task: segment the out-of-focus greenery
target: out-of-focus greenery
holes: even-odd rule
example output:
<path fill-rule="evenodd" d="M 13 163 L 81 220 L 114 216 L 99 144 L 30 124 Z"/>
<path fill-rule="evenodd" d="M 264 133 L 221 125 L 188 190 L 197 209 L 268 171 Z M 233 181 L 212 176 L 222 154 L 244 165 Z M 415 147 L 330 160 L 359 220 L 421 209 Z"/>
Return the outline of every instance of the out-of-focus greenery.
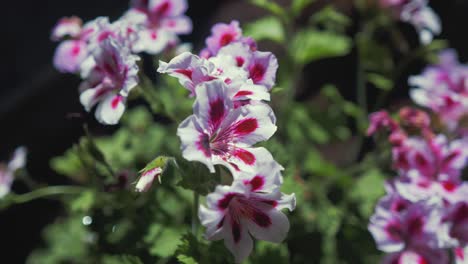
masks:
<path fill-rule="evenodd" d="M 244 26 L 246 35 L 254 36 L 258 41 L 269 40 L 283 49 L 280 59 L 278 86 L 273 91 L 272 105 L 277 116 L 278 131 L 273 138 L 263 144 L 285 168 L 283 192 L 297 194 L 297 209 L 289 215 L 291 227 L 287 240 L 279 245 L 258 241 L 252 254 L 246 263 L 323 263 L 327 264 L 350 263 L 377 263 L 380 256 L 367 229 L 367 222 L 375 203 L 383 193 L 383 182 L 392 175 L 381 162 L 388 153 L 365 152 L 363 145 L 368 113 L 383 103 L 413 61 L 430 59 L 434 52 L 444 47 L 444 42 L 436 41 L 425 47 L 411 47 L 388 15 L 360 1 L 356 9 L 360 16 L 359 24 L 331 4 L 311 13 L 309 7 L 317 7 L 314 0 L 294 0 L 289 8 L 268 0 L 250 0 L 251 4 L 264 8 L 269 14 Z M 138 93 L 151 103 L 128 110 L 120 127 L 112 136 L 99 136 L 89 132 L 62 156 L 54 158 L 50 163 L 53 169 L 87 189 L 78 195 L 64 199 L 65 214 L 44 230 L 44 245 L 29 256 L 28 263 L 93 263 L 126 264 L 149 263 L 232 263 L 233 259 L 221 241 L 209 242 L 203 238 L 201 228 L 191 229 L 193 198 L 192 190 L 203 196 L 212 191 L 217 184 L 229 182 L 226 172 L 219 169 L 217 174 L 210 174 L 205 167 L 184 162 L 180 156 L 179 141 L 175 133 L 178 123 L 190 114 L 192 101 L 185 90 L 172 78 L 160 77 L 157 85 L 144 78 Z M 319 60 L 344 56 L 355 58 L 355 66 L 348 70 L 357 73 L 357 83 L 342 88 L 333 84 L 312 88 L 321 92 L 299 101 L 295 97 L 305 67 Z M 161 184 L 155 182 L 149 192 L 138 194 L 134 192 L 134 185 L 139 171 L 157 156 L 175 158 L 176 163 L 170 163 L 161 178 Z M 341 92 L 354 87 L 357 91 L 356 100 L 345 99 Z M 378 102 L 369 102 L 365 96 L 370 89 L 379 94 Z M 375 36 L 382 31 L 391 36 L 392 42 L 381 42 Z M 297 26 L 296 19 L 309 15 L 306 25 Z"/>

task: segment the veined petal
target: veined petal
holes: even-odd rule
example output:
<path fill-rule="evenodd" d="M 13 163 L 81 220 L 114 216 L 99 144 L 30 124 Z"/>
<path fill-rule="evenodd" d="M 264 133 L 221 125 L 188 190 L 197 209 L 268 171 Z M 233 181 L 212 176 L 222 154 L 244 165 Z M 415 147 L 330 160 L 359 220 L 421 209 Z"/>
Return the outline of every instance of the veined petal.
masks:
<path fill-rule="evenodd" d="M 225 234 L 224 244 L 230 251 L 234 255 L 236 263 L 240 263 L 246 258 L 250 255 L 253 249 L 253 242 L 248 231 L 246 224 L 242 222 L 243 221 L 238 222 L 234 220 L 227 214 L 223 227 Z"/>
<path fill-rule="evenodd" d="M 178 127 L 177 134 L 181 140 L 182 155 L 186 159 L 190 161 L 198 161 L 205 164 L 212 173 L 215 173 L 214 165 L 212 161 L 212 155 L 211 150 L 209 146 L 209 140 L 208 136 L 204 131 L 200 125 L 199 121 L 196 117 L 192 115 L 183 121 Z"/>
<path fill-rule="evenodd" d="M 279 243 L 283 241 L 286 237 L 290 227 L 289 220 L 282 212 L 275 209 L 267 211 L 264 216 L 251 219 L 247 220 L 247 226 L 250 233 L 254 238 L 262 240 L 269 241 L 275 243 Z M 268 220 L 264 218 L 268 216 Z"/>
<path fill-rule="evenodd" d="M 107 97 L 113 90 L 107 87 L 105 87 L 101 85 L 97 87 L 84 90 L 80 95 L 80 101 L 81 103 L 84 107 L 87 112 L 91 111 L 92 107 L 98 102 L 103 99 Z"/>
<path fill-rule="evenodd" d="M 224 82 L 216 80 L 197 85 L 196 92 L 197 97 L 193 107 L 194 113 L 201 122 L 203 127 L 212 133 L 216 131 L 224 121 L 229 112 L 233 107 L 232 101 L 230 99 L 227 95 L 227 87 Z"/>
<path fill-rule="evenodd" d="M 267 140 L 276 132 L 277 128 L 272 119 L 273 111 L 267 104 L 259 104 L 257 105 L 246 105 L 230 111 L 233 113 L 229 117 L 225 119 L 221 125 L 220 130 L 227 130 L 232 132 L 235 138 L 236 144 L 243 144 L 246 146 L 251 146 L 259 142 Z"/>

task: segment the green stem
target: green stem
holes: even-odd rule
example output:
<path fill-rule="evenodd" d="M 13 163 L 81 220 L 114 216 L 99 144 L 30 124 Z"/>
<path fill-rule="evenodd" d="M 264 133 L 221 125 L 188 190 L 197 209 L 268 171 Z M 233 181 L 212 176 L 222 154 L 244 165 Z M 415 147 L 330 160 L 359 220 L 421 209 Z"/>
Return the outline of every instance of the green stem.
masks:
<path fill-rule="evenodd" d="M 69 195 L 78 194 L 84 191 L 86 188 L 75 186 L 49 186 L 47 187 L 41 188 L 27 193 L 18 195 L 16 194 L 11 194 L 5 201 L 9 204 L 19 204 L 29 202 L 33 200 L 57 195 Z"/>
<path fill-rule="evenodd" d="M 199 200 L 199 194 L 195 191 L 194 190 L 193 194 L 194 199 L 192 213 L 192 232 L 195 237 L 197 237 L 198 229 L 198 218 Z"/>

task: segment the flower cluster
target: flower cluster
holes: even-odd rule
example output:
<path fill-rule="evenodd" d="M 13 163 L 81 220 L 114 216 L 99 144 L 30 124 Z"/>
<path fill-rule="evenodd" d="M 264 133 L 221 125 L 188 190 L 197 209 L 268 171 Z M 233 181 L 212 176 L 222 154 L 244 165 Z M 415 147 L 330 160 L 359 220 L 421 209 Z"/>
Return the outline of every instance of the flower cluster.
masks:
<path fill-rule="evenodd" d="M 384 111 L 371 114 L 371 124 L 367 133 L 371 135 L 385 128 L 388 132 L 388 140 L 392 146 L 393 168 L 399 176 L 386 183 L 387 195 L 380 200 L 370 221 L 369 229 L 375 239 L 380 250 L 390 253 L 383 263 L 435 263 L 440 264 L 449 263 L 449 251 L 452 249 L 459 263 L 466 263 L 464 252 L 468 245 L 468 233 L 466 227 L 468 223 L 468 184 L 461 177 L 468 160 L 468 140 L 455 134 L 446 135 L 432 132 L 430 116 L 423 111 L 405 107 L 400 111 L 398 121 Z M 456 72 L 445 67 L 461 67 L 455 63 L 453 53 L 445 51 L 442 55 L 439 66 L 428 69 L 423 75 L 409 79 L 411 84 L 419 84 L 422 88 L 412 91 L 412 97 L 416 102 L 433 110 L 438 119 L 446 121 L 450 128 L 456 127 L 459 116 L 450 115 L 446 108 L 441 106 L 439 100 L 450 97 L 459 99 L 463 97 L 464 90 L 466 85 L 464 81 L 457 83 L 459 89 L 453 90 L 454 81 L 463 78 Z"/>
<path fill-rule="evenodd" d="M 14 175 L 16 171 L 20 169 L 25 167 L 26 163 L 26 159 L 27 151 L 25 147 L 18 147 L 15 151 L 10 161 L 5 165 L 0 163 L 0 198 L 2 198 L 10 192 L 14 179 Z"/>
<path fill-rule="evenodd" d="M 181 140 L 183 157 L 190 161 L 195 161 L 205 164 L 211 173 L 215 173 L 215 165 L 222 165 L 229 169 L 233 177 L 231 186 L 217 186 L 215 191 L 207 196 L 207 207 L 201 206 L 199 212 L 200 221 L 206 228 L 206 238 L 212 240 L 224 239 L 227 248 L 234 254 L 236 262 L 240 262 L 249 255 L 253 247 L 252 237 L 278 243 L 284 239 L 289 229 L 288 218 L 279 210 L 286 208 L 293 210 L 295 206 L 295 196 L 280 193 L 282 166 L 275 161 L 269 151 L 262 147 L 253 147 L 257 143 L 269 139 L 276 131 L 274 111 L 264 102 L 270 99 L 269 92 L 273 87 L 278 66 L 277 58 L 270 52 L 257 51 L 255 42 L 249 38 L 243 37 L 238 21 L 234 21 L 229 24 L 218 24 L 213 27 L 212 34 L 206 41 L 207 46 L 199 56 L 186 52 L 172 59 L 169 63 L 161 62 L 158 71 L 177 78 L 195 99 L 192 115 L 185 119 L 179 126 L 177 133 Z"/>
<path fill-rule="evenodd" d="M 468 114 L 468 66 L 458 62 L 456 51 L 450 50 L 446 50 L 440 54 L 438 64 L 430 66 L 420 75 L 411 77 L 409 81 L 410 85 L 415 87 L 410 94 L 412 99 L 419 105 L 428 108 L 438 115 L 443 123 L 451 130 L 456 130 L 462 118 Z"/>
<path fill-rule="evenodd" d="M 125 110 L 125 103 L 129 93 L 138 83 L 138 67 L 137 62 L 140 58 L 135 54 L 142 52 L 157 54 L 169 47 L 175 46 L 179 41 L 177 35 L 191 33 L 192 27 L 190 19 L 182 14 L 187 10 L 186 0 L 139 0 L 131 2 L 131 8 L 120 18 L 110 24 L 108 17 L 99 17 L 83 25 L 82 20 L 76 17 L 61 18 L 52 31 L 52 40 L 61 41 L 54 55 L 54 65 L 59 71 L 79 74 L 84 80 L 80 87 L 80 100 L 87 112 L 98 104 L 95 114 L 98 121 L 104 124 L 117 124 Z"/>
<path fill-rule="evenodd" d="M 440 19 L 437 15 L 428 5 L 428 0 L 380 0 L 380 5 L 385 8 L 389 9 L 396 18 L 402 21 L 413 25 L 418 33 L 419 34 L 420 42 L 424 44 L 427 44 L 431 42 L 434 36 L 440 34 L 442 29 Z"/>

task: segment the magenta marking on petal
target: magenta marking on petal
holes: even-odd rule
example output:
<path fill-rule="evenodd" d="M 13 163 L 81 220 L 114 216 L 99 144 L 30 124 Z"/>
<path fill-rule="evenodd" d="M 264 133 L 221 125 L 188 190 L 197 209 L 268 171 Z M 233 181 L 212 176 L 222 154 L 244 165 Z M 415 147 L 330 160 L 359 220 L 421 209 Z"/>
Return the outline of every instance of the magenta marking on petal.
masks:
<path fill-rule="evenodd" d="M 234 97 L 239 97 L 252 95 L 254 93 L 250 91 L 242 90 L 244 91 L 240 91 L 236 93 Z"/>
<path fill-rule="evenodd" d="M 220 37 L 219 44 L 222 47 L 227 45 L 233 41 L 235 37 L 230 33 L 226 33 L 224 34 Z"/>
<path fill-rule="evenodd" d="M 445 166 L 449 166 L 450 163 L 461 154 L 460 150 L 456 150 L 454 151 L 445 157 L 444 157 L 443 161 L 443 165 Z"/>
<path fill-rule="evenodd" d="M 175 72 L 183 75 L 190 79 L 192 79 L 193 70 L 187 69 L 176 69 Z"/>
<path fill-rule="evenodd" d="M 392 211 L 399 212 L 401 212 L 407 208 L 408 204 L 407 202 L 402 199 L 398 199 L 395 203 L 393 203 L 391 207 Z"/>
<path fill-rule="evenodd" d="M 157 38 L 158 37 L 156 32 L 154 31 L 153 30 L 150 34 L 150 38 L 153 40 L 156 40 Z"/>
<path fill-rule="evenodd" d="M 393 240 L 396 241 L 400 240 L 401 238 L 401 226 L 399 222 L 391 221 L 393 222 L 389 222 L 384 228 L 385 232 L 386 232 L 388 237 Z"/>
<path fill-rule="evenodd" d="M 237 149 L 236 151 L 235 149 L 234 156 L 235 156 L 241 160 L 245 163 L 249 165 L 253 165 L 254 164 L 256 160 L 255 156 L 251 153 L 245 150 L 241 149 Z"/>
<path fill-rule="evenodd" d="M 169 1 L 167 1 L 161 5 L 155 10 L 155 14 L 159 15 L 161 16 L 166 14 L 170 8 L 171 6 Z"/>
<path fill-rule="evenodd" d="M 276 207 L 278 204 L 278 202 L 273 200 L 268 200 L 264 199 L 264 201 L 262 198 L 261 202 L 272 206 L 272 207 Z"/>
<path fill-rule="evenodd" d="M 265 228 L 271 226 L 272 223 L 270 217 L 266 214 L 263 212 L 259 210 L 255 210 L 252 217 L 254 222 L 259 226 Z"/>
<path fill-rule="evenodd" d="M 236 59 L 236 62 L 238 67 L 242 67 L 244 65 L 245 61 L 245 59 L 243 57 L 239 56 L 238 56 L 234 59 Z"/>
<path fill-rule="evenodd" d="M 427 166 L 428 165 L 428 161 L 426 159 L 421 153 L 417 153 L 415 157 L 415 160 L 418 166 L 423 167 Z"/>
<path fill-rule="evenodd" d="M 258 123 L 256 119 L 252 118 L 248 118 L 240 121 L 235 125 L 234 130 L 236 134 L 240 135 L 244 135 L 249 134 L 255 131 L 258 127 Z"/>
<path fill-rule="evenodd" d="M 263 176 L 258 175 L 253 178 L 253 179 L 249 181 L 250 186 L 251 184 L 252 191 L 256 191 L 260 189 L 264 186 L 265 180 Z"/>
<path fill-rule="evenodd" d="M 255 84 L 259 83 L 263 80 L 265 73 L 266 70 L 264 66 L 258 63 L 255 64 L 249 68 L 250 77 Z"/>
<path fill-rule="evenodd" d="M 411 235 L 419 235 L 423 232 L 423 228 L 425 223 L 424 218 L 423 220 L 421 216 L 417 216 L 415 217 L 410 219 L 408 225 L 408 233 Z"/>
<path fill-rule="evenodd" d="M 219 98 L 211 102 L 210 103 L 209 118 L 210 126 L 214 131 L 218 128 L 226 113 L 225 114 L 224 102 L 225 101 L 220 98 Z"/>
<path fill-rule="evenodd" d="M 211 152 L 209 144 L 209 139 L 208 135 L 204 134 L 199 135 L 199 139 L 196 143 L 197 149 L 203 152 L 203 154 L 207 157 L 211 157 Z"/>
<path fill-rule="evenodd" d="M 108 92 L 112 90 L 111 88 L 96 88 L 98 89 L 93 96 L 94 99 L 97 99 L 108 93 Z"/>
<path fill-rule="evenodd" d="M 241 237 L 241 227 L 239 223 L 233 220 L 232 220 L 231 224 L 232 226 L 232 230 L 231 230 L 233 237 L 235 243 L 238 243 L 240 241 Z"/>
<path fill-rule="evenodd" d="M 227 193 L 222 199 L 218 201 L 218 208 L 224 210 L 228 208 L 231 201 L 236 195 L 237 194 L 232 193 Z"/>
<path fill-rule="evenodd" d="M 101 42 L 108 38 L 110 36 L 114 36 L 114 33 L 111 31 L 105 31 L 101 33 L 100 33 L 97 39 L 99 43 L 100 42 Z"/>
<path fill-rule="evenodd" d="M 118 95 L 112 99 L 111 104 L 112 109 L 116 109 L 121 101 L 122 101 L 123 97 L 119 95 Z"/>
<path fill-rule="evenodd" d="M 442 186 L 446 191 L 451 192 L 455 191 L 457 187 L 455 184 L 449 181 L 445 181 L 441 183 Z"/>
<path fill-rule="evenodd" d="M 465 259 L 464 252 L 463 248 L 459 247 L 455 249 L 455 255 L 456 255 L 458 259 L 463 260 Z"/>
<path fill-rule="evenodd" d="M 468 220 L 468 206 L 466 203 L 462 203 L 456 210 L 454 216 L 454 222 L 460 222 L 466 220 Z"/>
<path fill-rule="evenodd" d="M 79 44 L 75 44 L 71 50 L 71 55 L 75 57 L 79 55 L 81 51 L 81 48 Z"/>
<path fill-rule="evenodd" d="M 222 227 L 224 223 L 225 219 L 225 217 L 223 217 L 219 223 L 218 222 L 217 227 L 218 229 Z"/>

